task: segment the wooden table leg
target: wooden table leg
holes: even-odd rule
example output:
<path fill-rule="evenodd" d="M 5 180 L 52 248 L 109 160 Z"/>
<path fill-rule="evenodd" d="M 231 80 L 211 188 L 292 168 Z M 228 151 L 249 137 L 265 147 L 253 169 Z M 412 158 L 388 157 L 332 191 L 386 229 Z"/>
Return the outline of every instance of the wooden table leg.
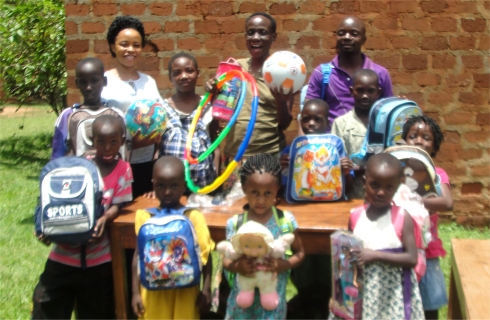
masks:
<path fill-rule="evenodd" d="M 456 269 L 457 268 L 454 257 L 453 255 L 451 262 L 450 283 L 449 293 L 448 310 L 447 319 L 462 319 L 462 313 L 461 306 L 458 289 L 455 276 L 459 276 Z"/>
<path fill-rule="evenodd" d="M 127 308 L 126 304 L 127 298 L 126 270 L 124 247 L 122 245 L 120 235 L 120 231 L 118 227 L 114 227 L 110 229 L 111 239 L 111 245 L 112 265 L 113 271 L 114 291 L 116 314 L 116 319 L 127 319 Z"/>

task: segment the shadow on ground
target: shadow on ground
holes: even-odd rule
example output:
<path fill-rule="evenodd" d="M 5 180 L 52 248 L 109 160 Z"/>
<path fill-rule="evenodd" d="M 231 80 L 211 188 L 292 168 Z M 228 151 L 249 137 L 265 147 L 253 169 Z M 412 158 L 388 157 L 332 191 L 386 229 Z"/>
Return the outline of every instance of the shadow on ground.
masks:
<path fill-rule="evenodd" d="M 0 140 L 0 164 L 10 168 L 16 169 L 20 165 L 30 165 L 44 166 L 49 161 L 50 157 L 52 137 L 52 133 L 42 133 L 37 135 L 31 136 L 11 137 L 6 139 Z"/>

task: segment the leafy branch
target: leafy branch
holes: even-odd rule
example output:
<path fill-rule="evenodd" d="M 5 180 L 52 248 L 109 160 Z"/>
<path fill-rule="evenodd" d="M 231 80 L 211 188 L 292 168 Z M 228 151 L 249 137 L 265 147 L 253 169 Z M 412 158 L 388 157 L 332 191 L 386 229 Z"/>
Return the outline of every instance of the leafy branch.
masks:
<path fill-rule="evenodd" d="M 0 53 L 0 77 L 5 95 L 4 100 L 16 99 L 21 105 L 30 99 L 41 100 L 49 104 L 57 115 L 66 105 L 66 80 L 67 76 L 65 61 L 65 34 L 64 25 L 65 21 L 64 4 L 63 0 L 12 0 L 10 1 L 0 1 L 0 44 L 2 49 Z"/>

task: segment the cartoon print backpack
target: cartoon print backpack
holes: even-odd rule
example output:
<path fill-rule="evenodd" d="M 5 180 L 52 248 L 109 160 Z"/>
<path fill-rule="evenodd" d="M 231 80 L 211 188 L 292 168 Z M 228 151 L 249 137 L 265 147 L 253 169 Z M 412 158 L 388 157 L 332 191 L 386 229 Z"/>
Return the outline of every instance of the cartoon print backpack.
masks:
<path fill-rule="evenodd" d="M 426 261 L 425 250 L 426 246 L 425 242 L 423 238 L 423 227 L 420 223 L 420 220 L 412 215 L 411 211 L 407 211 L 411 216 L 414 222 L 414 234 L 418 251 L 418 260 L 416 265 L 414 269 L 417 276 L 418 282 L 424 276 L 426 269 Z M 392 223 L 395 229 L 396 234 L 400 241 L 402 241 L 402 233 L 404 221 L 404 208 L 393 204 L 391 208 Z M 357 223 L 363 212 L 367 210 L 368 205 L 363 205 L 355 208 L 351 210 L 350 221 L 350 226 L 353 231 Z"/>
<path fill-rule="evenodd" d="M 426 198 L 436 196 L 441 196 L 440 183 L 440 179 L 435 170 L 435 166 L 429 154 L 424 150 L 416 146 L 402 145 L 404 146 L 395 146 L 387 148 L 384 152 L 391 154 L 402 162 L 404 177 L 405 175 L 405 184 L 409 187 L 412 192 L 415 192 L 421 196 Z"/>
<path fill-rule="evenodd" d="M 98 110 L 85 109 L 77 108 L 70 116 L 68 122 L 68 135 L 67 139 L 70 143 L 69 148 L 73 150 L 75 155 L 79 156 L 86 155 L 95 155 L 95 149 L 92 140 L 92 122 L 98 117 L 102 115 L 112 115 L 121 118 L 125 124 L 124 115 L 117 109 L 110 107 L 105 107 Z M 125 160 L 126 154 L 126 148 L 124 142 L 119 151 L 120 154 L 123 160 Z"/>
<path fill-rule="evenodd" d="M 84 158 L 72 156 L 65 156 L 48 162 L 41 171 L 40 178 L 40 193 L 39 202 L 35 212 L 35 226 L 37 235 L 42 234 L 54 242 L 80 244 L 86 243 L 92 236 L 97 220 L 105 212 L 102 205 L 103 187 L 103 181 L 95 164 L 91 161 Z"/>
<path fill-rule="evenodd" d="M 291 145 L 289 169 L 286 190 L 286 200 L 291 203 L 295 202 L 312 201 L 336 201 L 344 198 L 345 182 L 341 167 L 340 159 L 346 156 L 342 140 L 337 136 L 330 134 L 323 134 L 319 135 L 314 135 L 300 136 L 294 139 Z"/>
<path fill-rule="evenodd" d="M 387 147 L 394 146 L 396 142 L 401 138 L 404 124 L 409 117 L 423 115 L 422 111 L 414 101 L 396 97 L 390 97 L 381 99 L 375 102 L 370 111 L 369 116 L 369 121 L 366 136 L 359 152 L 351 155 L 353 162 L 359 164 L 367 161 L 370 155 L 381 153 Z"/>
<path fill-rule="evenodd" d="M 138 264 L 141 283 L 147 290 L 160 290 L 182 288 L 195 286 L 200 284 L 201 278 L 201 271 L 202 265 L 199 246 L 194 228 L 190 220 L 183 214 L 189 208 L 183 208 L 179 210 L 151 208 L 146 210 L 153 215 L 140 228 L 137 239 L 139 255 Z"/>

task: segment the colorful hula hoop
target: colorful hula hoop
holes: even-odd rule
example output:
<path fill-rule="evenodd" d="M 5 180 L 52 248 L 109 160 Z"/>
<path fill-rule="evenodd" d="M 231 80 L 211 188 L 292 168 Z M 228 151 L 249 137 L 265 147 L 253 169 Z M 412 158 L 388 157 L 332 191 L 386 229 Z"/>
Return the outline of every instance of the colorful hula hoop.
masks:
<path fill-rule="evenodd" d="M 240 78 L 242 79 L 247 78 L 243 83 L 250 82 L 253 94 L 251 116 L 250 120 L 248 124 L 246 133 L 244 138 L 238 149 L 236 156 L 228 165 L 225 171 L 210 184 L 202 188 L 197 187 L 192 180 L 190 173 L 190 160 L 195 161 L 190 156 L 190 149 L 192 137 L 194 133 L 196 125 L 203 107 L 205 104 L 201 103 L 199 107 L 201 108 L 196 114 L 196 116 L 193 120 L 186 147 L 184 164 L 185 168 L 185 177 L 188 188 L 194 193 L 202 194 L 206 194 L 211 192 L 218 188 L 230 175 L 236 168 L 247 148 L 250 141 L 256 120 L 258 108 L 258 92 L 255 79 L 247 72 L 232 70 L 222 75 L 218 80 L 221 84 L 220 88 L 229 74 L 231 78 L 235 77 L 235 73 L 241 74 Z M 224 138 L 231 128 L 230 122 L 235 118 L 235 122 L 241 109 L 241 105 L 238 105 L 230 121 L 225 129 L 229 127 L 228 130 L 221 140 Z M 207 152 L 211 147 L 202 155 L 199 157 L 195 163 L 197 163 L 201 161 L 211 154 L 214 150 Z M 203 100 L 207 103 L 210 99 L 210 95 L 207 93 Z M 242 93 L 246 91 L 243 87 Z M 214 148 L 216 148 L 219 144 L 218 142 Z"/>
<path fill-rule="evenodd" d="M 236 77 L 240 78 L 242 82 L 242 86 L 236 109 L 226 127 L 221 132 L 217 138 L 206 151 L 197 158 L 193 158 L 191 154 L 192 139 L 194 135 L 198 120 L 200 119 L 204 107 L 213 96 L 209 92 L 204 96 L 199 105 L 190 127 L 185 149 L 184 158 L 191 164 L 196 164 L 202 161 L 211 155 L 227 135 L 236 121 L 243 105 L 246 94 L 247 83 L 244 76 L 243 72 L 235 70 L 231 70 L 221 75 L 218 80 L 217 86 L 219 90 L 223 86 L 225 82 L 231 80 Z"/>

